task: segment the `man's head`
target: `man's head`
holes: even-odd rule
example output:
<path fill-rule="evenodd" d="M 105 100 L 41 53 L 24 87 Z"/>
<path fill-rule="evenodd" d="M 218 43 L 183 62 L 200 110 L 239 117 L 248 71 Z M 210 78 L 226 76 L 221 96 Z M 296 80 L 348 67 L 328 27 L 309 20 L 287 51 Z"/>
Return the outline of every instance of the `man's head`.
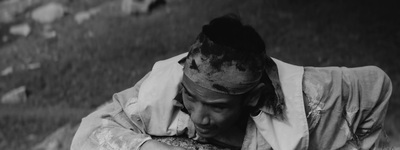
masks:
<path fill-rule="evenodd" d="M 247 106 L 254 106 L 259 96 L 259 91 L 263 85 L 260 81 L 265 73 L 266 60 L 265 46 L 263 41 L 253 28 L 242 24 L 236 15 L 227 15 L 222 17 L 214 19 L 207 25 L 203 26 L 202 31 L 197 38 L 196 42 L 190 47 L 189 53 L 184 64 L 184 75 L 182 83 L 183 87 L 183 102 L 189 113 L 193 121 L 200 136 L 208 138 L 223 132 L 231 126 L 237 124 Z"/>

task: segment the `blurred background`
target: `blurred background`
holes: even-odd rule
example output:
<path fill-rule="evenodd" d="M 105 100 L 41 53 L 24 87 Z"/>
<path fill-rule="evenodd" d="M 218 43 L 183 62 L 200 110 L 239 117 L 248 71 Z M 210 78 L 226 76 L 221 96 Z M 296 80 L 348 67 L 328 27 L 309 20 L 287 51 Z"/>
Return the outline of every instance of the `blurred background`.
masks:
<path fill-rule="evenodd" d="M 68 143 L 81 119 L 102 104 L 110 100 L 113 94 L 130 87 L 152 68 L 153 62 L 185 52 L 201 30 L 202 25 L 214 18 L 229 13 L 235 13 L 241 16 L 244 23 L 251 25 L 255 28 L 267 44 L 267 53 L 271 56 L 293 64 L 309 66 L 343 66 L 352 67 L 368 65 L 375 65 L 383 69 L 393 81 L 393 92 L 385 124 L 386 132 L 392 145 L 400 147 L 400 31 L 400 10 L 394 1 L 317 0 L 153 0 L 0 0 L 0 150 L 37 149 L 66 149 Z"/>

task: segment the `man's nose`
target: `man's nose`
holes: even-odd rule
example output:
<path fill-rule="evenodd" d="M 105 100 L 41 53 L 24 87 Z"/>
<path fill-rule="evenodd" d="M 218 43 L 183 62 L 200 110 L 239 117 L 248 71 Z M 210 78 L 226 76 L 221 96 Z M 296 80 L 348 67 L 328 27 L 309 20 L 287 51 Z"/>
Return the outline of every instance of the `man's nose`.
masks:
<path fill-rule="evenodd" d="M 204 106 L 199 106 L 194 108 L 191 114 L 191 118 L 194 123 L 198 125 L 201 125 L 205 126 L 209 125 L 210 121 L 207 110 L 206 109 Z"/>

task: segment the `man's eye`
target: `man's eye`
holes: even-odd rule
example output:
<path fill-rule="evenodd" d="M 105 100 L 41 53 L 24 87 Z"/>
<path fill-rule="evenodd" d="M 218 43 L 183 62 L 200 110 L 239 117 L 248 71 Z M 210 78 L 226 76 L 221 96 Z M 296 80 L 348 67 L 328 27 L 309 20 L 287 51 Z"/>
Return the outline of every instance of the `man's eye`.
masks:
<path fill-rule="evenodd" d="M 186 99 L 189 101 L 194 102 L 195 101 L 193 97 L 185 92 Z"/>
<path fill-rule="evenodd" d="M 187 95 L 187 100 L 192 101 L 190 102 L 195 102 L 194 98 L 189 95 Z"/>
<path fill-rule="evenodd" d="M 192 98 L 192 97 L 185 89 L 184 93 L 186 96 Z"/>
<path fill-rule="evenodd" d="M 184 93 L 189 100 L 194 101 L 194 98 L 192 94 L 191 96 L 191 94 L 186 91 L 188 90 L 184 90 Z"/>
<path fill-rule="evenodd" d="M 227 108 L 224 106 L 213 106 L 213 109 L 218 112 L 225 110 Z"/>

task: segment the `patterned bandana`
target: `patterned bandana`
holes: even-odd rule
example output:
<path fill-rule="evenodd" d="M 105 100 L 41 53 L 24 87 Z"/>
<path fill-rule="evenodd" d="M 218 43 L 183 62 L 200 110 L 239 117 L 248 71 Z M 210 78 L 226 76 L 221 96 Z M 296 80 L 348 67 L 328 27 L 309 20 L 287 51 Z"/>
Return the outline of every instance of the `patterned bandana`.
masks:
<path fill-rule="evenodd" d="M 210 40 L 206 35 L 201 33 L 194 44 L 191 47 L 188 55 L 184 64 L 184 75 L 196 84 L 204 88 L 217 92 L 225 94 L 236 95 L 243 94 L 249 91 L 260 83 L 264 68 L 264 64 L 263 57 L 258 56 L 258 57 L 246 56 L 240 53 L 236 54 L 228 53 L 228 49 L 232 49 L 232 48 L 217 44 Z M 227 51 L 222 51 L 223 48 Z"/>

